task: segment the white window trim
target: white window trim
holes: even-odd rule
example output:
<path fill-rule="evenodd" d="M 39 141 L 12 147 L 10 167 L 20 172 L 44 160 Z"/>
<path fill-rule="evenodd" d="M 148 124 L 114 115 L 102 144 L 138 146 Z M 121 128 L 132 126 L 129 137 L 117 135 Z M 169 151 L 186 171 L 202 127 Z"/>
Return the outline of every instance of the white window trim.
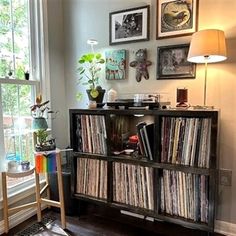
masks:
<path fill-rule="evenodd" d="M 31 21 L 30 30 L 31 40 L 35 41 L 35 48 L 31 43 L 31 55 L 38 55 L 38 57 L 31 58 L 32 67 L 32 71 L 35 76 L 34 79 L 40 81 L 40 86 L 39 90 L 42 94 L 45 100 L 50 100 L 50 80 L 49 57 L 49 53 L 48 30 L 48 16 L 47 4 L 48 0 L 41 0 L 37 1 L 29 1 L 30 13 L 30 17 Z"/>

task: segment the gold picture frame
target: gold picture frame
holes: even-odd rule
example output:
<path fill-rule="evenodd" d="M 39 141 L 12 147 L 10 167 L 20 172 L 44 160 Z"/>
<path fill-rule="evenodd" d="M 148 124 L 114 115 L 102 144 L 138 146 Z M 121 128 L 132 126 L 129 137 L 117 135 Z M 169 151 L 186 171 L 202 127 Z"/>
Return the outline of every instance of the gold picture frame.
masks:
<path fill-rule="evenodd" d="M 198 16 L 199 0 L 156 0 L 157 7 L 156 18 L 156 27 L 157 25 L 156 34 L 156 39 L 161 39 L 173 37 L 177 37 L 189 35 L 197 31 L 198 25 Z"/>

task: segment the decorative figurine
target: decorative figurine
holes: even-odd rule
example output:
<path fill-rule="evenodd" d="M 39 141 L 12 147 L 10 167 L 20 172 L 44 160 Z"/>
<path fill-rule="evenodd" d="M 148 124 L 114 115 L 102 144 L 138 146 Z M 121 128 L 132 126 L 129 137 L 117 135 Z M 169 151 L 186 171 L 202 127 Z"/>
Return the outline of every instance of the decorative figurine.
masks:
<path fill-rule="evenodd" d="M 140 82 L 143 76 L 146 80 L 149 79 L 149 74 L 147 68 L 149 66 L 153 63 L 152 62 L 147 60 L 147 49 L 139 49 L 135 54 L 135 61 L 130 62 L 130 66 L 136 68 L 136 78 L 137 82 Z"/>
<path fill-rule="evenodd" d="M 112 102 L 116 101 L 117 97 L 117 91 L 112 88 L 108 91 L 107 98 L 108 102 Z"/>

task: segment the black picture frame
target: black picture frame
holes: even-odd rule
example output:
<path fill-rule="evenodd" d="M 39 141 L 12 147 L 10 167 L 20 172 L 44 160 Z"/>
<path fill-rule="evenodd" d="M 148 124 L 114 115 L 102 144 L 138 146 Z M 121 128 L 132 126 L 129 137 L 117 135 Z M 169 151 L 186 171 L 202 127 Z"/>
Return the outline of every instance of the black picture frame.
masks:
<path fill-rule="evenodd" d="M 156 39 L 160 39 L 190 35 L 197 31 L 198 27 L 198 18 L 199 0 L 190 0 L 186 1 L 174 0 L 156 0 L 157 7 L 156 18 Z"/>
<path fill-rule="evenodd" d="M 119 11 L 111 12 L 109 15 L 109 44 L 111 45 L 143 41 L 148 41 L 150 37 L 150 29 L 149 31 L 150 23 L 150 7 L 151 6 L 147 5 L 146 6 L 138 7 Z"/>
<path fill-rule="evenodd" d="M 162 46 L 157 48 L 157 80 L 168 79 L 194 79 L 196 75 L 196 64 L 194 63 L 188 62 L 187 59 L 189 48 L 189 44 L 180 44 L 182 45 L 178 45 Z"/>

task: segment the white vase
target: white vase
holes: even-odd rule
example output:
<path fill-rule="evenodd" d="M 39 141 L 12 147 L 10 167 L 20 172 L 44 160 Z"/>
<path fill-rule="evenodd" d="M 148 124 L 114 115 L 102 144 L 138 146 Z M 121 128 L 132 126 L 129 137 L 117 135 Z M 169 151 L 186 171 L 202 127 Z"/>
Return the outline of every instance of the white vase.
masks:
<path fill-rule="evenodd" d="M 112 102 L 116 100 L 117 98 L 117 91 L 112 88 L 108 91 L 108 97 L 107 98 L 108 102 Z"/>

